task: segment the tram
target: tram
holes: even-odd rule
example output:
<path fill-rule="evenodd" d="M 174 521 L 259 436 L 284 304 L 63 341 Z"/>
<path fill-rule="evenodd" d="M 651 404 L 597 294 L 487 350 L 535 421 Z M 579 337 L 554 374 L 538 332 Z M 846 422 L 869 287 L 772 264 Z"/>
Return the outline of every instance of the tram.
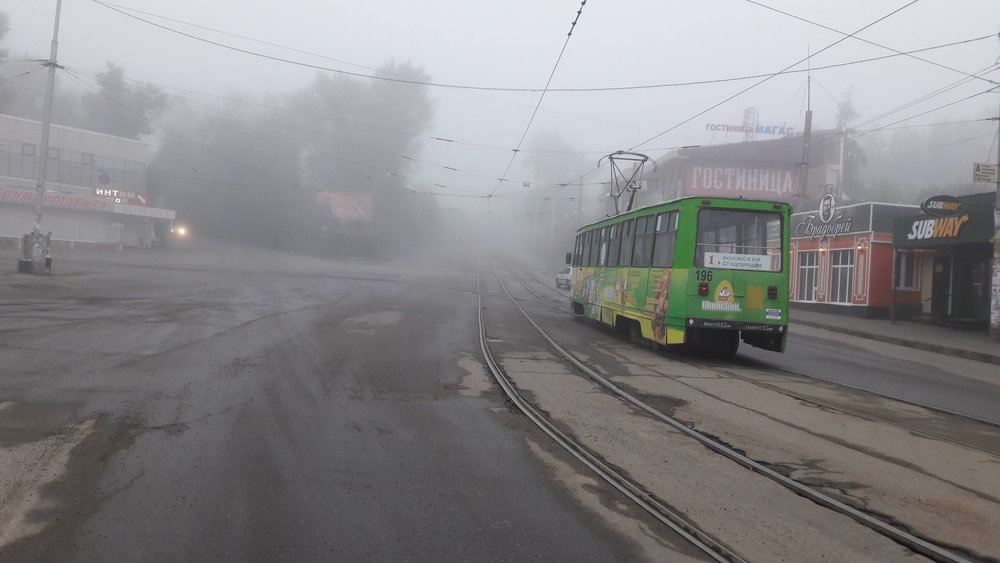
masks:
<path fill-rule="evenodd" d="M 578 228 L 574 251 L 566 254 L 567 263 L 574 265 L 571 287 L 573 312 L 626 333 L 636 342 L 650 342 L 730 356 L 735 354 L 741 342 L 768 350 L 784 352 L 787 335 L 789 266 L 789 203 L 723 198 L 687 197 L 640 208 Z"/>

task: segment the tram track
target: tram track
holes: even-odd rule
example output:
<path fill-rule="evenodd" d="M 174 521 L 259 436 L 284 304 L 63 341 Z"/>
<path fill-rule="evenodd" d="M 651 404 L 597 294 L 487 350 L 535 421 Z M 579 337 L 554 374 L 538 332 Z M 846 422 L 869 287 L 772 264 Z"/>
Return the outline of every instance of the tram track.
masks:
<path fill-rule="evenodd" d="M 715 561 L 737 563 L 746 561 L 734 551 L 689 521 L 681 514 L 668 508 L 571 437 L 560 430 L 523 397 L 508 377 L 490 350 L 485 321 L 485 308 L 482 301 L 483 291 L 479 290 L 479 336 L 481 348 L 489 370 L 512 403 L 537 426 L 557 443 L 613 487 L 637 505 Z M 477 268 L 477 288 L 481 287 L 480 273 Z"/>
<path fill-rule="evenodd" d="M 737 380 L 808 403 L 818 407 L 898 428 L 916 435 L 946 443 L 993 457 L 1000 458 L 1000 449 L 988 449 L 921 428 L 881 417 L 813 396 L 797 392 L 750 377 L 678 354 L 671 354 L 671 359 L 699 369 Z M 938 414 L 959 417 L 989 428 L 996 428 L 995 424 L 989 421 L 888 394 L 879 393 L 831 380 L 800 373 L 780 367 L 767 366 L 762 372 L 765 376 L 771 372 L 780 372 L 787 375 L 805 380 L 817 380 L 835 386 L 874 395 L 913 407 L 918 407 Z M 573 313 L 565 307 L 559 307 L 557 303 L 535 291 L 524 279 L 508 266 L 508 271 L 524 288 L 538 299 L 544 301 L 551 307 L 555 307 L 568 314 Z M 547 284 L 532 272 L 531 277 L 543 285 Z M 663 349 L 650 345 L 653 350 Z M 606 328 L 598 323 L 598 328 Z"/>
<path fill-rule="evenodd" d="M 758 474 L 766 477 L 797 494 L 833 511 L 840 513 L 911 550 L 938 561 L 968 561 L 965 557 L 896 525 L 879 518 L 788 477 L 766 465 L 753 460 L 731 446 L 722 443 L 716 438 L 695 430 L 687 423 L 663 413 L 599 374 L 562 347 L 540 327 L 510 292 L 497 271 L 497 280 L 505 296 L 549 346 L 578 370 L 607 391 L 648 415 L 693 439 L 714 452 Z M 823 408 L 834 408 L 846 414 L 862 417 L 873 422 L 883 422 L 908 431 L 914 430 L 885 420 L 832 405 L 819 404 L 815 399 L 732 373 L 709 366 L 688 362 L 692 366 L 749 383 L 803 401 L 809 401 Z M 924 432 L 918 431 L 920 435 L 995 456 L 995 453 Z M 535 291 L 509 267 L 510 275 L 538 299 L 550 301 Z M 484 355 L 489 347 L 483 339 Z"/>

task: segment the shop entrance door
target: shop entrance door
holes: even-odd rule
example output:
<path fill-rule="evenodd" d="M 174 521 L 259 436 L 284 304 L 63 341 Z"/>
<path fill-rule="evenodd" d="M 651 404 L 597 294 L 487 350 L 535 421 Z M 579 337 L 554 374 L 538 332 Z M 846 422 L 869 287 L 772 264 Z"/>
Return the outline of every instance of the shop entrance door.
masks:
<path fill-rule="evenodd" d="M 945 317 L 949 316 L 951 305 L 951 276 L 952 256 L 935 256 L 933 260 L 933 266 L 931 300 L 931 314 L 935 317 Z"/>

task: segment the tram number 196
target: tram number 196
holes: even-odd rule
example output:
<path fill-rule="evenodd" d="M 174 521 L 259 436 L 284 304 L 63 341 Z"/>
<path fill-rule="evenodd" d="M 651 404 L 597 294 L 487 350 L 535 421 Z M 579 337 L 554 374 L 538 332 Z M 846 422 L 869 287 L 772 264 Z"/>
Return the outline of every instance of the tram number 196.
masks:
<path fill-rule="evenodd" d="M 695 270 L 695 277 L 697 281 L 711 282 L 713 277 L 712 271 L 706 270 Z"/>

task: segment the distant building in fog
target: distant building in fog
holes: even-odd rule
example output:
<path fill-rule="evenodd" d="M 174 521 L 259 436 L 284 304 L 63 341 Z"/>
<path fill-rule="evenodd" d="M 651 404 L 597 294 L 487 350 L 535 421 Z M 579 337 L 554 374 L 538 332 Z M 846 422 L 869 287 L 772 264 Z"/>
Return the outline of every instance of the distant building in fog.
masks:
<path fill-rule="evenodd" d="M 53 125 L 50 132 L 46 190 L 43 200 L 41 231 L 52 233 L 53 241 L 105 244 L 123 244 L 127 246 L 150 246 L 156 238 L 154 224 L 168 225 L 175 217 L 174 210 L 159 208 L 146 189 L 147 146 L 141 142 L 90 131 Z M 32 231 L 42 128 L 41 122 L 0 115 L 0 237 L 17 238 Z"/>
<path fill-rule="evenodd" d="M 842 195 L 840 153 L 841 135 L 839 131 L 815 131 L 811 134 L 807 168 L 803 161 L 803 135 L 793 135 L 771 140 L 746 141 L 728 144 L 676 149 L 657 160 L 655 170 L 650 164 L 645 168 L 643 176 L 643 190 L 638 193 L 633 207 L 690 196 L 721 197 L 738 197 L 791 202 L 796 208 L 813 208 L 827 191 Z"/>

